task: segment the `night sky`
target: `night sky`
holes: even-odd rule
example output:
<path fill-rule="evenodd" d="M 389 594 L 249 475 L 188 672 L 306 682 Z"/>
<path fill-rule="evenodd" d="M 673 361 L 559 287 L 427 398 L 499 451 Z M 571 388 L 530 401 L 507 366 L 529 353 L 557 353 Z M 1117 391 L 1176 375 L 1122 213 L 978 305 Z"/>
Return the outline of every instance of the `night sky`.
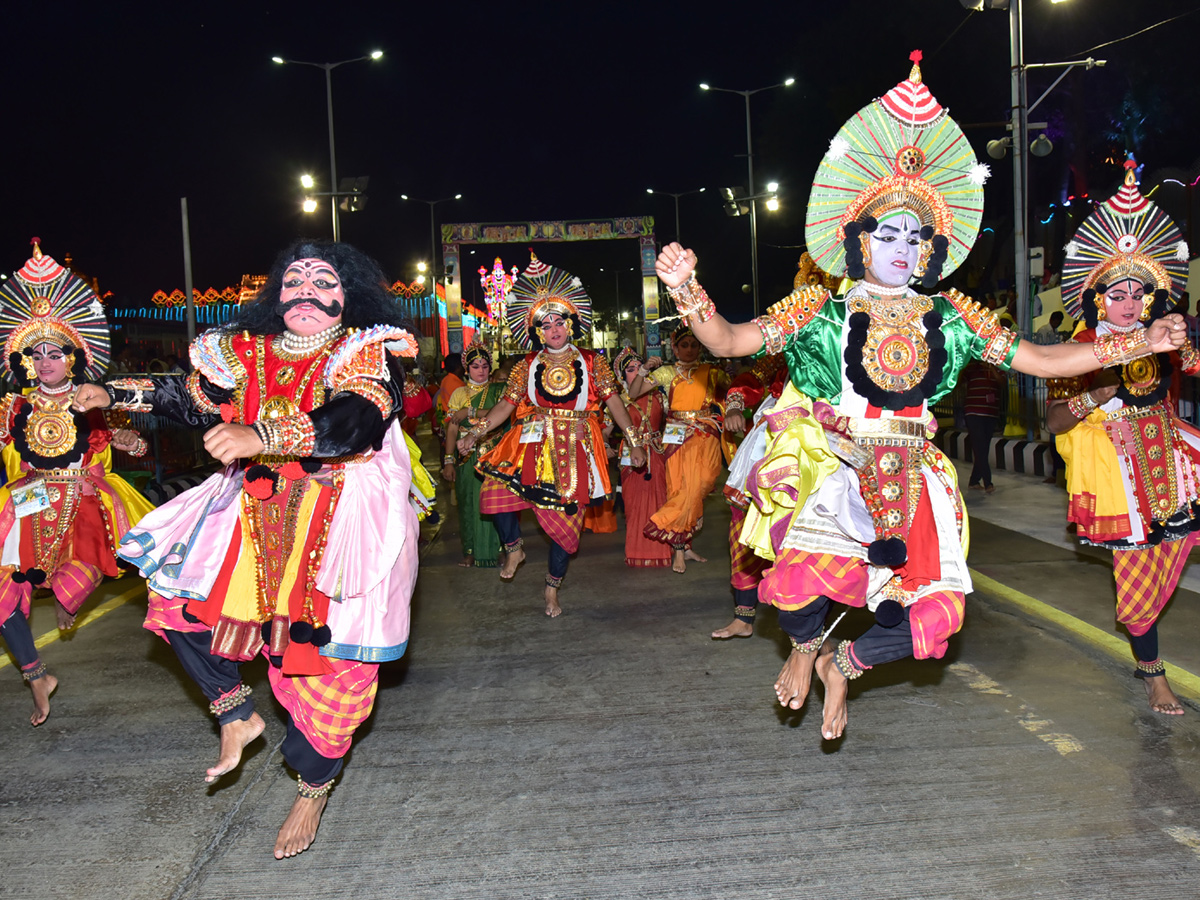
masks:
<path fill-rule="evenodd" d="M 146 4 L 6 3 L 2 65 L 9 117 L 0 200 L 0 269 L 19 269 L 35 234 L 60 262 L 66 255 L 122 302 L 145 303 L 153 291 L 183 287 L 179 198 L 188 196 L 196 287 L 236 285 L 243 273 L 264 273 L 276 253 L 295 236 L 330 236 L 328 206 L 309 217 L 300 212 L 299 174 L 310 171 L 329 189 L 324 72 L 313 67 L 273 65 L 270 56 L 329 63 L 383 49 L 384 59 L 347 65 L 332 72 L 339 176 L 371 176 L 367 209 L 342 217 L 342 238 L 376 256 L 391 279 L 411 280 L 430 247 L 429 206 L 401 201 L 400 193 L 432 200 L 463 193 L 463 199 L 436 207 L 440 222 L 520 222 L 537 219 L 654 215 L 660 241 L 675 238 L 674 203 L 644 191 L 709 190 L 680 200 L 682 237 L 699 252 L 705 284 L 730 318 L 748 318 L 750 302 L 739 287 L 750 280 L 749 219 L 725 216 L 716 189 L 746 182 L 744 105 L 741 96 L 700 91 L 697 83 L 749 90 L 796 77 L 796 85 L 759 94 L 752 101 L 756 182 L 780 181 L 783 211 L 759 216 L 760 280 L 764 304 L 787 292 L 803 240 L 804 203 L 819 159 L 842 121 L 908 75 L 910 50 L 923 49 L 925 83 L 963 127 L 1009 118 L 1008 14 L 968 12 L 955 0 L 867 0 L 839 3 L 793 2 L 712 4 L 330 3 Z M 1034 162 L 1030 203 L 1043 211 L 1082 184 L 1103 197 L 1118 184 L 1120 155 L 1133 144 L 1149 178 L 1165 168 L 1200 175 L 1199 98 L 1194 69 L 1197 1 L 1025 0 L 1027 62 L 1063 61 L 1175 15 L 1185 19 L 1090 54 L 1109 61 L 1107 68 L 1070 74 L 1030 119 L 1050 121 L 1055 153 Z M 636 241 L 535 245 L 538 255 L 581 276 L 600 309 L 613 304 L 613 271 L 637 264 Z M 983 146 L 1004 130 L 982 125 L 965 129 L 979 156 L 993 165 L 984 217 L 1002 233 L 1011 217 L 1011 159 L 987 160 Z M 468 273 L 501 252 L 507 267 L 528 262 L 523 245 L 463 249 Z M 1030 99 L 1037 97 L 1055 76 L 1031 73 Z M 1185 196 L 1180 189 L 1155 195 L 1169 208 Z M 629 273 L 620 290 L 631 302 L 637 279 Z M 467 301 L 479 296 L 473 274 L 463 288 Z"/>

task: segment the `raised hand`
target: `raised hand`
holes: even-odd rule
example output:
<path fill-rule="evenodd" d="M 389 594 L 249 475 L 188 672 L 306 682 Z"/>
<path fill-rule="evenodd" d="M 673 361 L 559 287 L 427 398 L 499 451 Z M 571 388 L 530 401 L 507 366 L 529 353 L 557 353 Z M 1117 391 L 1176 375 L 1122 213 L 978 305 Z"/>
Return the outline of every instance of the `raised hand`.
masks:
<path fill-rule="evenodd" d="M 1170 314 L 1155 321 L 1147 329 L 1147 337 L 1151 351 L 1157 353 L 1175 350 L 1182 346 L 1186 338 L 1186 325 L 1182 317 L 1177 314 Z"/>
<path fill-rule="evenodd" d="M 696 268 L 697 260 L 696 254 L 689 249 L 684 249 L 677 241 L 664 246 L 657 259 L 655 268 L 659 278 L 668 288 L 678 287 L 686 282 L 691 276 Z"/>
<path fill-rule="evenodd" d="M 84 412 L 97 408 L 101 409 L 106 408 L 111 404 L 111 399 L 104 388 L 95 384 L 83 384 L 77 390 L 70 406 L 77 411 Z"/>

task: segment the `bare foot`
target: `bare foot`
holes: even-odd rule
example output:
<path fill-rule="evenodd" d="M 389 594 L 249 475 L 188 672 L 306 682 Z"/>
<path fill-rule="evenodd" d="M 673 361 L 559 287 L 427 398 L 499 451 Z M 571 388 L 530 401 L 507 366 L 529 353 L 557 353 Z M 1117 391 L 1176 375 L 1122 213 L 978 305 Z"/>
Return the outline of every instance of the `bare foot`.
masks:
<path fill-rule="evenodd" d="M 469 568 L 474 566 L 474 559 L 472 554 L 467 554 L 457 565 L 460 567 L 465 567 Z"/>
<path fill-rule="evenodd" d="M 265 721 L 255 711 L 248 719 L 233 721 L 220 727 L 220 755 L 216 765 L 207 769 L 205 779 L 206 783 L 213 783 L 222 775 L 236 768 L 240 762 L 242 750 L 262 733 L 265 727 Z"/>
<path fill-rule="evenodd" d="M 504 564 L 500 570 L 500 578 L 504 581 L 512 581 L 518 568 L 525 561 L 525 554 L 522 548 L 518 548 L 507 552 Z"/>
<path fill-rule="evenodd" d="M 298 795 L 278 834 L 274 850 L 276 860 L 295 856 L 309 848 L 314 840 L 328 799 L 327 794 L 317 798 L 308 798 Z"/>
<path fill-rule="evenodd" d="M 842 736 L 848 720 L 847 701 L 848 681 L 838 668 L 835 659 L 835 652 L 831 647 L 818 653 L 814 669 L 825 686 L 825 697 L 822 727 L 822 735 L 825 740 L 834 740 Z"/>
<path fill-rule="evenodd" d="M 71 613 L 56 599 L 55 602 L 55 608 L 58 628 L 63 631 L 68 630 L 74 626 L 76 617 Z"/>
<path fill-rule="evenodd" d="M 1150 708 L 1157 713 L 1168 715 L 1184 715 L 1184 709 L 1171 690 L 1166 677 L 1164 675 L 1144 678 Z"/>
<path fill-rule="evenodd" d="M 685 552 L 677 549 L 673 551 L 672 564 L 672 570 L 677 573 L 686 573 Z"/>
<path fill-rule="evenodd" d="M 47 674 L 34 680 L 29 683 L 33 695 L 34 709 L 30 719 L 31 725 L 37 727 L 46 721 L 50 712 L 50 697 L 58 687 L 58 680 L 54 675 Z"/>
<path fill-rule="evenodd" d="M 550 585 L 546 585 L 545 592 L 545 614 L 552 618 L 557 617 L 563 612 L 558 601 L 558 589 Z"/>
<path fill-rule="evenodd" d="M 711 637 L 715 639 L 725 639 L 735 637 L 751 637 L 753 634 L 753 625 L 742 620 L 735 618 L 731 623 L 723 628 L 716 630 L 711 633 Z"/>
<path fill-rule="evenodd" d="M 793 649 L 781 670 L 774 687 L 779 703 L 786 708 L 797 710 L 804 706 L 810 689 L 811 679 L 817 653 L 804 653 Z"/>

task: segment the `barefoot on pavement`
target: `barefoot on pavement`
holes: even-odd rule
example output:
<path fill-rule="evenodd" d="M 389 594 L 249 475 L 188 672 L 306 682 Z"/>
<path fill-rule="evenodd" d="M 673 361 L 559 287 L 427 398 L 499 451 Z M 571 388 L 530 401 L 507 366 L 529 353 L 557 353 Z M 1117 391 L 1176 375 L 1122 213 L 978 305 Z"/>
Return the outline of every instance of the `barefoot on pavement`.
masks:
<path fill-rule="evenodd" d="M 558 617 L 563 612 L 558 601 L 558 589 L 548 584 L 545 589 L 545 614 L 552 618 Z"/>
<path fill-rule="evenodd" d="M 75 622 L 76 616 L 69 612 L 56 598 L 55 603 L 55 608 L 58 628 L 63 631 L 68 630 L 74 626 Z"/>
<path fill-rule="evenodd" d="M 504 564 L 501 568 L 499 574 L 502 581 L 511 581 L 520 565 L 525 561 L 525 554 L 523 549 L 518 548 L 508 552 Z"/>
<path fill-rule="evenodd" d="M 736 637 L 742 638 L 751 637 L 753 634 L 753 625 L 742 620 L 735 618 L 730 624 L 711 633 L 711 637 L 715 639 L 724 639 Z"/>
<path fill-rule="evenodd" d="M 785 663 L 774 685 L 779 703 L 786 708 L 797 710 L 803 706 L 809 693 L 816 654 L 811 652 L 806 653 L 793 649 Z"/>
<path fill-rule="evenodd" d="M 58 687 L 58 681 L 55 676 L 48 674 L 29 682 L 33 695 L 34 709 L 30 719 L 31 725 L 37 727 L 46 721 L 50 712 L 50 697 Z"/>
<path fill-rule="evenodd" d="M 826 740 L 835 740 L 843 735 L 848 719 L 847 701 L 848 689 L 848 681 L 836 664 L 835 652 L 831 647 L 819 653 L 814 667 L 825 688 L 825 697 L 822 727 L 822 737 Z"/>
<path fill-rule="evenodd" d="M 1144 680 L 1150 707 L 1155 712 L 1166 715 L 1184 715 L 1184 709 L 1172 691 L 1165 676 L 1147 677 Z"/>
<path fill-rule="evenodd" d="M 291 810 L 278 834 L 274 849 L 274 855 L 276 859 L 295 856 L 309 848 L 314 841 L 328 798 L 326 794 L 315 798 L 308 798 L 298 795 Z"/>
<path fill-rule="evenodd" d="M 227 723 L 220 728 L 220 755 L 216 765 L 207 769 L 205 779 L 206 783 L 213 783 L 222 775 L 236 768 L 240 762 L 243 749 L 251 742 L 261 735 L 265 727 L 265 721 L 255 712 L 247 719 Z"/>

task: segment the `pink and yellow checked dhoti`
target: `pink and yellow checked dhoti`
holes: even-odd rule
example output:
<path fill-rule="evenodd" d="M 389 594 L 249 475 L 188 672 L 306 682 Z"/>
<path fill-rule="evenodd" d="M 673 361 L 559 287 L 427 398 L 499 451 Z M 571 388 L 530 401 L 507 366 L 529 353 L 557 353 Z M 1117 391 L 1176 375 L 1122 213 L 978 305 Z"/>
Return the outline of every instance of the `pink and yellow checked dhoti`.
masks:
<path fill-rule="evenodd" d="M 480 496 L 480 513 L 486 515 L 508 512 L 516 512 L 533 509 L 539 525 L 546 533 L 549 538 L 570 554 L 578 552 L 585 511 L 585 507 L 578 507 L 573 515 L 561 510 L 537 507 L 522 498 L 494 478 L 485 477 Z"/>
<path fill-rule="evenodd" d="M 280 667 L 268 666 L 269 680 L 274 694 L 312 746 L 324 757 L 334 759 L 342 758 L 350 747 L 354 731 L 370 716 L 377 689 L 378 665 L 331 658 L 326 658 L 333 670 L 331 674 L 316 676 L 284 676 Z"/>
<path fill-rule="evenodd" d="M 746 514 L 745 510 L 735 505 L 731 509 L 731 519 L 729 536 L 731 561 L 731 585 L 736 590 L 754 590 L 762 579 L 767 562 L 738 540 Z"/>
<path fill-rule="evenodd" d="M 72 615 L 76 614 L 103 578 L 103 574 L 95 565 L 77 560 L 70 560 L 63 563 L 50 574 L 44 585 L 51 589 L 59 603 Z M 5 621 L 19 608 L 25 617 L 29 618 L 31 597 L 34 586 L 29 583 L 16 584 L 8 574 L 0 576 L 0 623 Z"/>
<path fill-rule="evenodd" d="M 1116 618 L 1134 636 L 1144 635 L 1156 621 L 1163 608 L 1172 596 L 1192 548 L 1200 538 L 1200 533 L 1193 533 L 1180 540 L 1129 550 L 1113 550 L 1113 561 L 1117 595 Z"/>

